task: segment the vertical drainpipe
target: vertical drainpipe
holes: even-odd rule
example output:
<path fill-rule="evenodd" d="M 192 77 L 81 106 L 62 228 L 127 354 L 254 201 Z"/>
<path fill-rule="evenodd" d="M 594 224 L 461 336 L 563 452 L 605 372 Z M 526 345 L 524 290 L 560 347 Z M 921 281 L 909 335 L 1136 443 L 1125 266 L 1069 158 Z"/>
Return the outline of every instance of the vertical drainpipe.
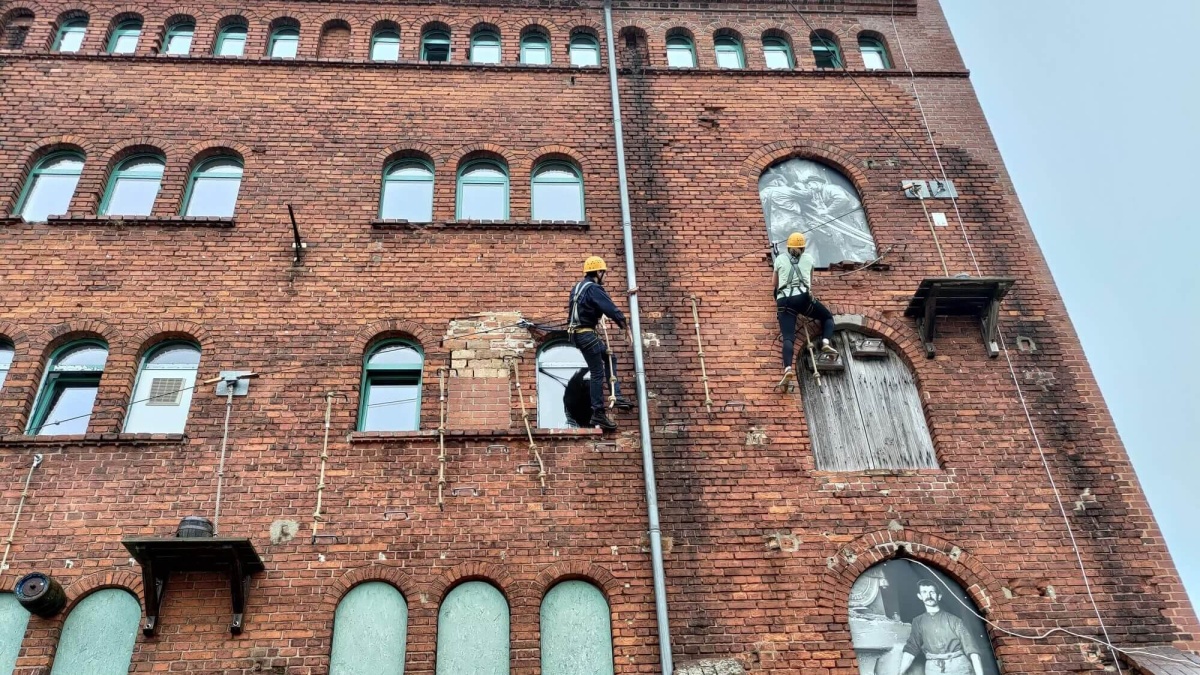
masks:
<path fill-rule="evenodd" d="M 649 421 L 646 383 L 641 334 L 639 302 L 637 293 L 631 293 L 629 299 L 633 352 L 637 392 L 641 445 L 648 517 L 648 530 L 651 552 L 654 592 L 662 675 L 672 675 L 673 667 L 660 527 L 653 452 Z M 626 169 L 612 21 L 611 0 L 604 0 L 605 25 L 609 75 L 617 162 L 627 284 L 630 289 L 637 289 L 636 271 Z"/>

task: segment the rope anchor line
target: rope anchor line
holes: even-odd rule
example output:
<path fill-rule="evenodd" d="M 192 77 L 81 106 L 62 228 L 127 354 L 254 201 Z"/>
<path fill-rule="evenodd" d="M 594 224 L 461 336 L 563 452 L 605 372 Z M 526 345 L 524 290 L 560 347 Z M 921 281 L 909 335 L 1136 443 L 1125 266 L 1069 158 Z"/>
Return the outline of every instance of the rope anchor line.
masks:
<path fill-rule="evenodd" d="M 703 384 L 705 395 L 704 405 L 706 405 L 708 416 L 711 420 L 714 415 L 713 410 L 713 406 L 706 367 L 704 350 L 702 340 L 700 322 L 698 313 L 699 299 L 694 293 L 690 298 L 697 341 L 697 350 L 701 371 L 701 379 Z"/>
<path fill-rule="evenodd" d="M 508 356 L 503 359 L 512 371 L 518 399 L 520 403 L 522 417 L 528 441 L 530 451 L 538 468 L 538 477 L 540 484 L 541 493 L 545 494 L 547 490 L 545 465 L 538 446 L 533 436 L 530 421 L 530 415 L 522 389 L 517 361 L 514 357 Z"/>

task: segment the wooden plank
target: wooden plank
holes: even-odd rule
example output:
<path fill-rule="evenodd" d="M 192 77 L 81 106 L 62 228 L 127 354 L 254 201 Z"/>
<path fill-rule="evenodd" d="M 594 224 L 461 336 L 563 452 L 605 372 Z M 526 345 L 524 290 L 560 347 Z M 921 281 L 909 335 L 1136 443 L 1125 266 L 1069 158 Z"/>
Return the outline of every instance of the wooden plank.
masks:
<path fill-rule="evenodd" d="M 823 471 L 845 471 L 860 470 L 870 454 L 869 449 L 865 447 L 866 437 L 853 388 L 847 372 L 823 374 L 819 388 L 811 372 L 797 373 L 801 383 L 804 407 L 816 468 Z"/>
<path fill-rule="evenodd" d="M 916 386 L 908 367 L 895 353 L 890 351 L 886 359 L 855 359 L 851 354 L 848 369 L 862 416 L 864 430 L 873 451 L 870 461 L 872 469 L 898 469 L 937 468 L 936 457 Z"/>

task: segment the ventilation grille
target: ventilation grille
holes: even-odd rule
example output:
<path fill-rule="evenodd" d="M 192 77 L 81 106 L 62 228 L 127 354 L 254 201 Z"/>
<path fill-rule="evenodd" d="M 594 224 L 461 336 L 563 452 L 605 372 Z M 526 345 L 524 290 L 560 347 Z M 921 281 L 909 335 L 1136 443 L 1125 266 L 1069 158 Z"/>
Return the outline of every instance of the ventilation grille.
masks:
<path fill-rule="evenodd" d="M 178 406 L 181 401 L 186 380 L 182 378 L 154 378 L 151 383 L 150 395 L 146 403 L 149 406 Z"/>

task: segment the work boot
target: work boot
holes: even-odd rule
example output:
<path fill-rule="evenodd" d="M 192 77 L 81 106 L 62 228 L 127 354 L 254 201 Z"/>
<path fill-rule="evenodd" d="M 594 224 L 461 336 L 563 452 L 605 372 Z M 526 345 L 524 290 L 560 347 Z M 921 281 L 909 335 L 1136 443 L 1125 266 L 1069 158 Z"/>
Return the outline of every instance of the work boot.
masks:
<path fill-rule="evenodd" d="M 594 427 L 598 427 L 606 431 L 613 431 L 617 429 L 616 423 L 611 420 L 604 409 L 593 410 L 591 422 Z"/>
<path fill-rule="evenodd" d="M 615 407 L 621 410 L 630 410 L 636 408 L 636 403 L 621 395 L 615 396 Z"/>
<path fill-rule="evenodd" d="M 831 343 L 830 339 L 822 339 L 820 346 L 820 352 L 827 354 L 838 354 L 837 350 Z"/>

